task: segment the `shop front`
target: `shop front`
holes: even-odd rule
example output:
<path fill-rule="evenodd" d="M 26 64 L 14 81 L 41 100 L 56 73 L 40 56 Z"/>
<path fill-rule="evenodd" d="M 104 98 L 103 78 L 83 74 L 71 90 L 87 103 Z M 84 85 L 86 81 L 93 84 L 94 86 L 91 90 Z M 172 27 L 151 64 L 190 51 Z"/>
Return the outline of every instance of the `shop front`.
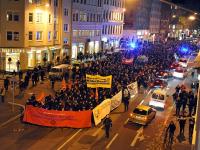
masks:
<path fill-rule="evenodd" d="M 79 52 L 82 52 L 84 55 L 85 48 L 85 44 L 83 43 L 73 43 L 72 46 L 72 59 L 76 59 L 78 55 Z"/>
<path fill-rule="evenodd" d="M 21 70 L 25 70 L 27 69 L 28 57 L 26 51 L 25 53 L 25 49 L 21 49 L 7 48 L 3 48 L 1 49 L 0 50 L 1 55 L 0 58 L 0 63 L 1 61 L 0 66 L 1 70 L 7 71 L 9 72 L 13 72 L 14 70 L 17 71 L 18 69 Z M 18 61 L 19 63 L 19 64 L 17 63 Z"/>
<path fill-rule="evenodd" d="M 61 53 L 61 48 L 59 47 L 52 47 L 36 48 L 32 47 L 28 52 L 27 50 L 28 58 L 28 68 L 34 68 L 35 66 L 42 65 L 46 65 L 44 64 L 49 63 L 51 62 L 56 63 L 57 59 L 58 61 L 58 57 L 60 57 Z"/>

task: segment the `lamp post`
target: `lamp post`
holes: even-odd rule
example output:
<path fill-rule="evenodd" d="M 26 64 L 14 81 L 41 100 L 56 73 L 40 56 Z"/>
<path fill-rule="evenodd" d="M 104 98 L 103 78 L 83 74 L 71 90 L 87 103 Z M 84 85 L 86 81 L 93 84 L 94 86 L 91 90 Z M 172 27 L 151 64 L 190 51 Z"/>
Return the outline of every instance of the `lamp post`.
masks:
<path fill-rule="evenodd" d="M 72 46 L 73 38 L 72 40 L 73 36 L 73 26 L 72 28 L 73 24 L 73 0 L 70 0 L 70 8 L 71 6 L 70 11 L 70 16 L 71 14 L 70 19 L 70 30 L 71 34 L 70 32 L 70 38 L 69 42 L 70 46 L 69 57 L 70 65 L 72 62 Z"/>

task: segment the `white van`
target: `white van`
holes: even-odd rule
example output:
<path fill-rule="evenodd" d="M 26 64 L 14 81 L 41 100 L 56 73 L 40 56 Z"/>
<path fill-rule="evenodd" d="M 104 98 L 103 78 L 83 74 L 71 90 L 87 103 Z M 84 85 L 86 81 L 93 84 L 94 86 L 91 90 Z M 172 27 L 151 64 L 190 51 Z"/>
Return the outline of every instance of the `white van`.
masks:
<path fill-rule="evenodd" d="M 166 90 L 162 89 L 159 88 L 159 89 L 154 90 L 152 96 L 151 97 L 151 101 L 150 99 L 149 105 L 155 107 L 159 108 L 163 108 L 164 109 L 166 102 L 167 97 Z"/>
<path fill-rule="evenodd" d="M 51 79 L 52 78 L 58 80 L 62 80 L 66 71 L 68 71 L 72 68 L 71 65 L 66 64 L 62 64 L 57 66 L 56 66 L 52 68 L 51 69 L 49 73 L 49 78 Z"/>

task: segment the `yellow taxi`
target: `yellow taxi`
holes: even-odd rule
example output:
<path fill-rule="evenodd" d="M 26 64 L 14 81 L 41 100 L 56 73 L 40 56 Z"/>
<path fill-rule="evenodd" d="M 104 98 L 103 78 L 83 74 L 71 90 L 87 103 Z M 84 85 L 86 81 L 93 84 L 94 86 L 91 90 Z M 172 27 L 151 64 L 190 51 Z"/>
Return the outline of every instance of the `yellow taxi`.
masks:
<path fill-rule="evenodd" d="M 129 116 L 129 122 L 131 122 L 143 125 L 147 125 L 149 123 L 154 119 L 156 114 L 156 110 L 148 106 L 144 105 L 138 105 Z"/>

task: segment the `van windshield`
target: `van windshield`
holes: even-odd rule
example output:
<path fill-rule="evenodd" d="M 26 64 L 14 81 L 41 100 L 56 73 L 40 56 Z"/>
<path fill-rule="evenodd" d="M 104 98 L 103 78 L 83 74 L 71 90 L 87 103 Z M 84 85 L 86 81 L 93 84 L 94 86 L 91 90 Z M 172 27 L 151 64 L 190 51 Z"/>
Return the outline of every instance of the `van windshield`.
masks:
<path fill-rule="evenodd" d="M 56 72 L 54 73 L 58 72 L 61 72 L 61 69 L 53 68 L 52 68 L 50 72 Z"/>
<path fill-rule="evenodd" d="M 145 110 L 140 109 L 136 108 L 133 112 L 133 113 L 141 115 L 147 115 L 147 111 Z"/>
<path fill-rule="evenodd" d="M 164 95 L 160 94 L 153 93 L 152 96 L 153 99 L 164 100 Z"/>

